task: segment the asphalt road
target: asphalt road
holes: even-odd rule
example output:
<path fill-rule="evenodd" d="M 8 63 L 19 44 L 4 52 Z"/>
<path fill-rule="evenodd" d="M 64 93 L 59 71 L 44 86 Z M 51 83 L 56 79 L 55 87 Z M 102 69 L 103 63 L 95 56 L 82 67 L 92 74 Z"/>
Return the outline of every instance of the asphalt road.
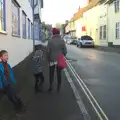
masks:
<path fill-rule="evenodd" d="M 71 59 L 75 60 L 71 62 L 76 71 L 83 80 L 103 110 L 109 119 L 110 120 L 120 120 L 120 93 L 119 95 L 120 87 L 120 54 L 114 53 L 110 53 L 98 51 L 94 49 L 88 48 L 76 48 L 78 47 L 71 45 L 67 45 L 68 51 L 67 58 L 69 59 Z M 93 109 L 89 103 L 86 99 L 79 85 L 75 83 L 79 93 L 80 93 L 86 108 L 87 109 L 89 114 L 93 117 L 92 120 L 98 120 Z M 75 82 L 75 78 L 73 77 L 72 73 L 70 73 L 74 82 Z"/>

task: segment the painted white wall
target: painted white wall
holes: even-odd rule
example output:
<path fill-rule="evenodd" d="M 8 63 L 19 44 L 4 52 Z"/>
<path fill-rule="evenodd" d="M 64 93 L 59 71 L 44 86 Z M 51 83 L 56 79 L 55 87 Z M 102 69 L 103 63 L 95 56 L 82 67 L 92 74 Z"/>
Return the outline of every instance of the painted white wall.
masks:
<path fill-rule="evenodd" d="M 98 24 L 99 30 L 98 28 L 99 31 L 98 32 L 100 33 L 100 26 L 107 25 L 108 28 L 107 15 L 107 5 L 103 4 L 101 6 L 100 4 L 99 11 L 99 20 Z M 108 35 L 107 38 L 104 40 L 100 40 L 100 45 L 103 46 L 108 46 Z"/>
<path fill-rule="evenodd" d="M 113 45 L 120 45 L 120 39 L 116 39 L 116 22 L 120 22 L 120 11 L 116 13 L 115 12 L 114 3 L 113 3 L 109 5 L 108 6 L 108 40 L 109 42 L 113 42 Z"/>
<path fill-rule="evenodd" d="M 75 21 L 76 27 L 76 34 L 77 38 L 80 38 L 82 35 L 82 19 L 79 19 Z"/>
<path fill-rule="evenodd" d="M 29 19 L 33 22 L 32 8 L 28 0 L 16 0 L 20 5 L 22 10 L 24 10 L 24 11 L 27 15 Z M 10 1 L 12 0 L 9 0 Z M 7 1 L 8 1 L 8 0 L 7 0 Z"/>
<path fill-rule="evenodd" d="M 10 38 L 6 35 L 0 35 L 0 49 L 4 49 L 8 51 L 9 55 L 9 63 L 10 63 L 12 67 L 16 65 L 20 62 L 22 61 L 32 52 L 33 48 L 32 40 L 25 40 L 18 38 L 12 37 Z"/>
<path fill-rule="evenodd" d="M 102 5 L 98 5 L 94 7 L 86 12 L 85 11 L 84 17 L 86 22 L 85 25 L 86 23 L 87 34 L 91 36 L 92 36 L 92 37 L 94 40 L 96 45 L 107 46 L 107 37 L 105 40 L 101 40 L 98 38 L 100 38 L 99 34 L 100 36 L 99 32 L 100 34 L 100 26 L 107 25 L 107 5 L 101 4 Z"/>
<path fill-rule="evenodd" d="M 107 25 L 107 6 L 103 4 L 99 5 L 98 5 L 89 10 L 85 12 L 83 16 L 84 16 L 84 23 L 86 27 L 87 35 L 90 35 L 94 40 L 96 45 L 107 46 L 107 39 L 105 40 L 100 40 L 99 37 L 100 39 L 99 34 L 100 36 L 99 32 L 100 33 L 99 29 L 100 31 L 100 26 Z"/>
<path fill-rule="evenodd" d="M 99 12 L 99 7 L 101 6 L 96 6 L 94 7 L 89 10 L 85 12 L 83 16 L 84 16 L 84 23 L 86 27 L 86 31 L 87 35 L 91 36 L 93 39 L 95 43 L 95 45 L 99 45 L 100 44 L 98 38 L 98 34 L 99 36 L 98 31 L 98 26 Z"/>
<path fill-rule="evenodd" d="M 28 1 L 29 0 L 18 0 L 21 6 L 20 13 L 20 25 L 21 23 L 20 29 L 21 33 L 21 37 L 13 37 L 12 34 L 12 15 L 11 0 L 6 0 L 6 30 L 7 30 L 5 34 L 1 33 L 0 34 L 0 50 L 4 49 L 8 51 L 9 53 L 9 63 L 10 63 L 12 67 L 16 65 L 23 60 L 32 52 L 33 48 L 32 40 L 24 39 L 22 37 L 22 11 L 23 9 L 26 13 L 27 15 L 27 19 L 28 17 L 32 22 L 32 14 L 31 7 Z M 26 29 L 28 28 L 27 26 Z"/>

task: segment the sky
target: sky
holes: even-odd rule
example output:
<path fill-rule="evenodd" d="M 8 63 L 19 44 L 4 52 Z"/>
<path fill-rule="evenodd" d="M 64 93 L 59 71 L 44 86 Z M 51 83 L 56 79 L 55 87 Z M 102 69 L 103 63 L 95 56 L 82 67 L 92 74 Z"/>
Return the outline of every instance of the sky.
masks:
<path fill-rule="evenodd" d="M 82 7 L 86 4 L 87 0 L 43 0 L 44 2 L 44 8 L 42 10 L 42 21 L 44 21 L 48 24 L 56 25 L 54 24 L 59 23 L 64 23 L 66 19 L 67 20 L 70 20 L 74 14 L 78 10 L 79 6 Z"/>

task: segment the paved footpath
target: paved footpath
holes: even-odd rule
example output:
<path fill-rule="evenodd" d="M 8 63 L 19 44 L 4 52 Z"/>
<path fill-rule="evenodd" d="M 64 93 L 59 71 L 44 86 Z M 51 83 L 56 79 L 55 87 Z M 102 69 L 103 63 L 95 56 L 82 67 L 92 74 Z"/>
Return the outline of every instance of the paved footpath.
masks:
<path fill-rule="evenodd" d="M 47 90 L 49 86 L 48 81 L 48 70 L 47 61 L 44 62 L 45 68 L 44 74 L 45 76 L 44 93 L 35 94 L 34 91 L 34 77 L 33 77 L 31 69 L 32 69 L 31 63 L 31 59 L 29 56 L 26 60 L 19 65 L 18 66 L 15 72 L 15 77 L 17 81 L 18 79 L 17 86 L 17 90 L 19 94 L 19 95 L 23 100 L 25 103 L 27 107 L 27 112 L 19 114 L 16 114 L 12 106 L 9 102 L 5 96 L 0 100 L 0 115 L 2 120 L 83 120 L 83 117 L 79 108 L 76 102 L 74 94 L 63 72 L 62 84 L 62 88 L 60 93 L 57 93 L 55 86 L 56 86 L 56 81 L 54 87 L 55 88 L 53 92 L 51 93 L 50 94 Z M 21 67 L 22 65 L 22 69 Z"/>

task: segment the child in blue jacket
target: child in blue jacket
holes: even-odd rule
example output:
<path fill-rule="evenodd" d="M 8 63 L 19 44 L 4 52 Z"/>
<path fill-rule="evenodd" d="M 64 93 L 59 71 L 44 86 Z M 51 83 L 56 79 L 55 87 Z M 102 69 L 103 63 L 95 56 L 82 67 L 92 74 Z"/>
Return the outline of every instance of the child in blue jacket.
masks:
<path fill-rule="evenodd" d="M 15 84 L 14 77 L 12 70 L 12 69 L 8 63 L 7 64 L 8 58 L 8 52 L 6 50 L 2 50 L 1 52 L 0 50 L 0 89 L 4 91 L 5 95 L 7 95 L 8 99 L 12 102 L 16 110 L 22 110 L 23 106 L 23 104 L 20 98 L 18 98 L 18 97 L 15 92 L 15 91 L 12 86 Z"/>

